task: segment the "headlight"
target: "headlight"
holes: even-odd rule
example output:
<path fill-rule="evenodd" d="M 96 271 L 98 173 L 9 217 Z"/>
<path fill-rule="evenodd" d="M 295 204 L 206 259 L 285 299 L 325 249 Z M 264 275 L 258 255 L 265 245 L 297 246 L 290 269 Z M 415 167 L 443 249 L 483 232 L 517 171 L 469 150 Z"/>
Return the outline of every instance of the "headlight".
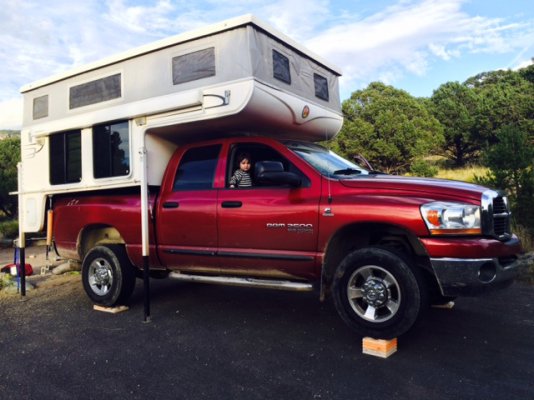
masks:
<path fill-rule="evenodd" d="M 481 234 L 480 206 L 449 202 L 432 202 L 421 206 L 421 214 L 429 230 L 432 235 L 473 234 Z"/>

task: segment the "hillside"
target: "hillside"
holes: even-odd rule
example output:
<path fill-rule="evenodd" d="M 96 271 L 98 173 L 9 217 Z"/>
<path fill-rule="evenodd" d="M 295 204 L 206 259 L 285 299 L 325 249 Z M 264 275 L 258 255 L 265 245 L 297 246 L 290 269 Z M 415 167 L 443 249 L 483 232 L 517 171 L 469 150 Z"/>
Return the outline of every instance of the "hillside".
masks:
<path fill-rule="evenodd" d="M 16 130 L 0 130 L 0 139 L 4 139 L 4 138 L 16 136 L 20 136 L 20 131 Z"/>

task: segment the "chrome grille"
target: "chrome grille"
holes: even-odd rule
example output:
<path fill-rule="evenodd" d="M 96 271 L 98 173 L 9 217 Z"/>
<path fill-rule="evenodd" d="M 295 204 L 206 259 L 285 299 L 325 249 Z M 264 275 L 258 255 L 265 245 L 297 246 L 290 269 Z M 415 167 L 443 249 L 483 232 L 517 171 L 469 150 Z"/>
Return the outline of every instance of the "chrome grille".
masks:
<path fill-rule="evenodd" d="M 503 197 L 500 196 L 493 199 L 493 210 L 494 214 L 505 213 L 508 211 L 506 203 Z"/>
<path fill-rule="evenodd" d="M 511 214 L 509 208 L 506 196 L 494 191 L 486 191 L 482 197 L 482 214 L 483 232 L 488 235 L 495 237 L 503 241 L 508 239 L 511 237 L 510 226 L 510 218 Z"/>

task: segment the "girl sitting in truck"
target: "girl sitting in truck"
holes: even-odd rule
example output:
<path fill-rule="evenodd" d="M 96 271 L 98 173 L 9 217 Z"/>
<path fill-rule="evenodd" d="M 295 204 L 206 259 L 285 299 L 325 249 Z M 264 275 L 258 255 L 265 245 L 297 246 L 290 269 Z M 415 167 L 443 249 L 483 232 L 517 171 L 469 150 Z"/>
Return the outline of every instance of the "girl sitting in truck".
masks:
<path fill-rule="evenodd" d="M 246 188 L 252 186 L 252 180 L 250 175 L 251 163 L 251 156 L 247 153 L 241 153 L 238 157 L 239 165 L 239 169 L 236 170 L 230 180 L 230 188 Z"/>

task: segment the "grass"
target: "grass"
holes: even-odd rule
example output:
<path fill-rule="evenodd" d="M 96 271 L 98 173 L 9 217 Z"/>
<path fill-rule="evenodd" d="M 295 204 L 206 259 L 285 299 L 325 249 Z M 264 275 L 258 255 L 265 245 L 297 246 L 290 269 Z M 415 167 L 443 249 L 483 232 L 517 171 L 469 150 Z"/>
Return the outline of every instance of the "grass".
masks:
<path fill-rule="evenodd" d="M 475 177 L 479 177 L 484 176 L 489 172 L 488 168 L 480 166 L 468 166 L 461 168 L 439 168 L 436 178 L 455 180 L 469 182 L 473 183 L 475 181 Z"/>
<path fill-rule="evenodd" d="M 528 229 L 524 226 L 516 224 L 512 224 L 512 230 L 521 240 L 523 245 L 524 251 L 528 253 L 530 252 L 534 252 L 534 237 Z"/>
<path fill-rule="evenodd" d="M 524 253 L 522 265 L 520 269 L 520 274 L 519 279 L 529 283 L 534 284 L 534 237 L 531 233 L 526 227 L 516 224 L 512 224 L 512 232 L 514 232 L 522 242 Z"/>
<path fill-rule="evenodd" d="M 0 290 L 6 287 L 13 285 L 13 279 L 10 274 L 4 273 L 0 273 Z"/>

